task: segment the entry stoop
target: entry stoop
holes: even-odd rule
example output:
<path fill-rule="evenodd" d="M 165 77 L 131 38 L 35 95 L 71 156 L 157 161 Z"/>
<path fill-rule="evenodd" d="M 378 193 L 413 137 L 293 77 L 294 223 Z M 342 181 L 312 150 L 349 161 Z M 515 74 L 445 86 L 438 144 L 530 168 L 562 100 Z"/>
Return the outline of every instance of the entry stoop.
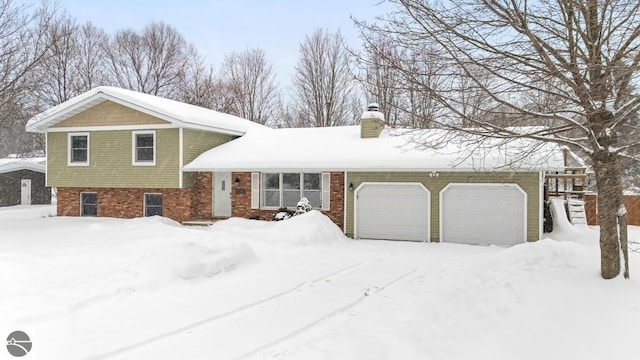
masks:
<path fill-rule="evenodd" d="M 573 199 L 566 199 L 566 206 L 567 212 L 570 222 L 574 225 L 582 224 L 580 225 L 587 225 L 586 213 L 583 200 Z"/>

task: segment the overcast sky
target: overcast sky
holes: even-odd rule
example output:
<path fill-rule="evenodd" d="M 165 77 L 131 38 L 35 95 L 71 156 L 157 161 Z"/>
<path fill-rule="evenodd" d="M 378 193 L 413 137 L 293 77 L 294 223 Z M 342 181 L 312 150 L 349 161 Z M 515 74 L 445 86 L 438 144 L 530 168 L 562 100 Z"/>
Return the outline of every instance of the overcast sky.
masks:
<path fill-rule="evenodd" d="M 161 20 L 175 27 L 188 41 L 192 42 L 211 64 L 218 67 L 225 53 L 236 51 L 242 51 L 248 48 L 260 47 L 265 50 L 268 59 L 273 62 L 280 79 L 288 82 L 297 60 L 299 43 L 317 27 L 323 27 L 333 31 L 340 30 L 352 46 L 361 42 L 350 18 L 351 14 L 360 19 L 373 20 L 376 15 L 381 15 L 388 6 L 377 5 L 378 0 L 318 0 L 314 1 L 296 0 L 231 0 L 227 1 L 199 0 L 113 0 L 105 1 L 83 0 L 59 0 L 60 6 L 65 9 L 81 24 L 89 21 L 111 34 L 120 29 L 131 28 L 138 30 L 153 21 Z"/>

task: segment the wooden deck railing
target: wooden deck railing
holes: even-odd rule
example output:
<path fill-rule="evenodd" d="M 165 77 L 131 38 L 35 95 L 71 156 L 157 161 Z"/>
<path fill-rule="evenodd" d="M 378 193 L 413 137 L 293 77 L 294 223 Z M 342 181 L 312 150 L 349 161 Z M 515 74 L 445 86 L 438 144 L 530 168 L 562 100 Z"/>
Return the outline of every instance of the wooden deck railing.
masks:
<path fill-rule="evenodd" d="M 548 200 L 549 196 L 559 197 L 563 197 L 565 200 L 569 198 L 583 199 L 584 194 L 588 192 L 586 191 L 587 183 L 587 177 L 586 168 L 582 167 L 565 167 L 564 172 L 547 172 L 545 182 L 546 182 L 545 191 L 546 189 L 545 200 Z"/>

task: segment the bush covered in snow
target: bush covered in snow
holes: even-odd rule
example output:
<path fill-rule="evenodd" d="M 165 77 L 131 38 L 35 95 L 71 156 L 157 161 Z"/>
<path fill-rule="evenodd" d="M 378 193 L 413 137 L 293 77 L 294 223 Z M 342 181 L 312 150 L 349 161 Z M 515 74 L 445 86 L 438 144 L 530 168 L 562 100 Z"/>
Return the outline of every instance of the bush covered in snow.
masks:
<path fill-rule="evenodd" d="M 295 211 L 289 209 L 285 207 L 280 207 L 277 211 L 273 213 L 271 217 L 271 221 L 279 221 L 288 219 L 295 215 Z"/>
<path fill-rule="evenodd" d="M 297 204 L 297 209 L 294 215 L 298 215 L 301 214 L 306 213 L 312 210 L 312 207 L 309 201 L 306 197 L 303 197 Z"/>
<path fill-rule="evenodd" d="M 303 197 L 297 204 L 296 210 L 291 210 L 286 207 L 282 207 L 272 214 L 271 219 L 273 221 L 279 221 L 288 219 L 294 216 L 306 213 L 312 210 L 312 206 L 306 197 Z"/>

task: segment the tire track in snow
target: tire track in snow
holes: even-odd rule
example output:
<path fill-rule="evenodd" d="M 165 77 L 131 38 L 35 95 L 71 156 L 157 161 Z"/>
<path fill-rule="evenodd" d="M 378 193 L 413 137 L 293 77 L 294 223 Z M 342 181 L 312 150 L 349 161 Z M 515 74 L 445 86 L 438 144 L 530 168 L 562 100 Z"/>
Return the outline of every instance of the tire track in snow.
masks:
<path fill-rule="evenodd" d="M 321 323 L 330 319 L 349 310 L 357 305 L 367 298 L 375 295 L 410 275 L 418 270 L 418 268 L 414 268 L 397 277 L 394 279 L 379 287 L 374 287 L 375 291 L 366 290 L 364 294 L 354 300 L 319 317 L 313 321 L 308 323 L 301 327 L 296 329 L 285 335 L 266 344 L 264 344 L 242 355 L 234 358 L 234 360 L 242 360 L 266 350 L 295 337 L 317 326 Z"/>
<path fill-rule="evenodd" d="M 301 335 L 357 306 L 361 302 L 392 286 L 419 269 L 394 262 L 371 261 L 359 266 L 352 265 L 317 279 L 315 287 L 310 281 L 306 282 L 291 294 L 252 308 L 230 317 L 206 324 L 192 331 L 182 332 L 173 336 L 138 346 L 130 346 L 124 351 L 109 353 L 120 359 L 171 358 L 207 359 L 213 358 L 228 359 L 240 359 L 255 356 L 286 341 Z"/>
<path fill-rule="evenodd" d="M 325 281 L 336 279 L 353 269 L 362 265 L 362 263 L 356 263 L 332 272 L 310 281 L 304 281 L 292 287 L 256 301 L 230 310 L 222 313 L 211 316 L 201 320 L 144 340 L 101 354 L 90 356 L 85 359 L 90 360 L 96 360 L 105 359 L 123 354 L 141 347 L 155 343 L 189 331 L 241 313 L 258 307 L 265 306 L 269 303 L 278 301 L 306 287 L 310 287 L 324 280 Z"/>

